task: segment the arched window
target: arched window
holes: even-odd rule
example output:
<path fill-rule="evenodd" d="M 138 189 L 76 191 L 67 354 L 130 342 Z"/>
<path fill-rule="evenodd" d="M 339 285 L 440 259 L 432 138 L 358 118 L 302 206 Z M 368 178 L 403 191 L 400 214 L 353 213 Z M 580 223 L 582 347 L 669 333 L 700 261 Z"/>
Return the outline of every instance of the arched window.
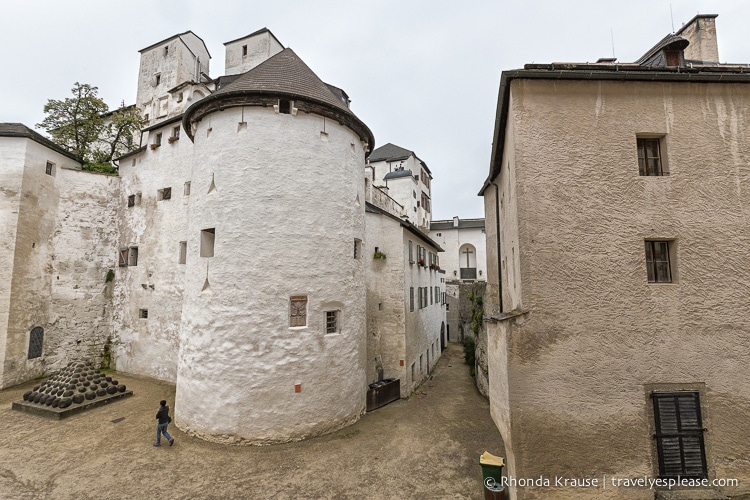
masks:
<path fill-rule="evenodd" d="M 464 244 L 459 249 L 459 258 L 460 278 L 463 280 L 477 280 L 476 252 L 476 248 L 470 244 Z"/>

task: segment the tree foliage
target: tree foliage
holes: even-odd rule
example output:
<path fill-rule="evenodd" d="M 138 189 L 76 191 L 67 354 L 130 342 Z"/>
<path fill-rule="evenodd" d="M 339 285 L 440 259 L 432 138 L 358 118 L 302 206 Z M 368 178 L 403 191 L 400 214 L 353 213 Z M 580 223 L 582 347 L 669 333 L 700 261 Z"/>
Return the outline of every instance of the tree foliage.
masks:
<path fill-rule="evenodd" d="M 138 147 L 135 140 L 139 131 L 146 123 L 136 107 L 123 105 L 117 110 L 110 112 L 108 107 L 98 95 L 98 88 L 90 85 L 76 82 L 71 90 L 72 96 L 61 100 L 49 99 L 44 107 L 45 119 L 36 126 L 47 131 L 56 143 L 83 159 L 87 165 L 106 165 L 114 159 Z M 103 171 L 97 167 L 90 170 Z"/>

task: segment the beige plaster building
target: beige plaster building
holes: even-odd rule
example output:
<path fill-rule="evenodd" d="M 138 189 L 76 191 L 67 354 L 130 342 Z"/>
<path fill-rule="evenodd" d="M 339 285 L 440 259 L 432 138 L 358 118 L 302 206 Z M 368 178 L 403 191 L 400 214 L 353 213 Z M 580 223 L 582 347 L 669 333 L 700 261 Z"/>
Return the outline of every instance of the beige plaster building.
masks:
<path fill-rule="evenodd" d="M 485 199 L 488 273 L 487 316 L 491 412 L 505 442 L 511 498 L 655 498 L 661 487 L 626 486 L 617 479 L 707 480 L 712 495 L 750 491 L 750 311 L 748 300 L 750 241 L 746 235 L 750 216 L 750 72 L 745 65 L 719 64 L 714 15 L 698 15 L 676 33 L 668 35 L 633 64 L 604 59 L 592 64 L 534 64 L 502 73 L 490 173 L 480 193 Z M 590 480 L 589 486 L 561 485 L 556 478 Z"/>

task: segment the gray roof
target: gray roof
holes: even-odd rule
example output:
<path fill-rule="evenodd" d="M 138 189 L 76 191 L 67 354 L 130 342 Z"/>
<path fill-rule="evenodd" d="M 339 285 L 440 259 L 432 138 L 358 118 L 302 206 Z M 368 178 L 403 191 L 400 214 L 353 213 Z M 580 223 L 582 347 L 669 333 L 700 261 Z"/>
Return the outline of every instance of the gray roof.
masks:
<path fill-rule="evenodd" d="M 675 50 L 684 50 L 689 45 L 689 41 L 683 37 L 672 34 L 666 36 L 634 63 L 641 65 L 650 65 L 659 54 L 661 51 L 669 48 Z"/>
<path fill-rule="evenodd" d="M 286 48 L 240 76 L 233 81 L 224 84 L 214 93 L 190 106 L 186 112 L 184 121 L 188 122 L 196 116 L 199 120 L 203 113 L 211 112 L 212 107 L 219 105 L 246 105 L 239 102 L 244 98 L 250 96 L 265 96 L 297 99 L 315 104 L 322 109 L 328 109 L 342 124 L 347 121 L 347 125 L 360 135 L 370 146 L 374 146 L 374 138 L 371 131 L 327 85 L 302 61 L 292 49 Z M 190 134 L 190 127 L 184 126 L 185 130 Z"/>
<path fill-rule="evenodd" d="M 385 161 L 390 162 L 405 159 L 412 155 L 416 156 L 413 151 L 402 148 L 391 143 L 388 143 L 372 151 L 369 157 L 369 161 Z"/>
<path fill-rule="evenodd" d="M 413 175 L 411 170 L 405 169 L 400 169 L 390 172 L 384 176 L 384 180 L 386 180 L 405 177 L 412 177 Z"/>
<path fill-rule="evenodd" d="M 384 161 L 389 162 L 393 162 L 406 159 L 410 156 L 414 156 L 422 165 L 430 176 L 431 178 L 431 172 L 424 161 L 423 161 L 412 151 L 398 146 L 391 143 L 388 143 L 372 151 L 367 159 L 371 162 Z"/>
<path fill-rule="evenodd" d="M 218 96 L 230 92 L 259 92 L 266 93 L 270 92 L 312 98 L 351 113 L 338 97 L 334 95 L 328 87 L 297 55 L 291 48 L 286 48 L 215 92 L 212 97 Z"/>
<path fill-rule="evenodd" d="M 485 219 L 458 219 L 458 227 L 454 227 L 454 220 L 446 220 L 432 221 L 430 225 L 430 231 L 441 230 L 461 229 L 478 228 L 485 228 Z"/>
<path fill-rule="evenodd" d="M 59 153 L 80 163 L 83 163 L 83 159 L 77 156 L 31 129 L 20 123 L 0 123 L 0 137 L 18 137 L 30 139 L 50 149 Z"/>
<path fill-rule="evenodd" d="M 253 37 L 260 34 L 267 33 L 271 35 L 283 48 L 283 45 L 273 33 L 266 27 L 264 27 L 254 32 L 242 37 L 223 43 L 227 45 L 243 39 Z"/>
<path fill-rule="evenodd" d="M 165 43 L 174 39 L 179 38 L 183 35 L 185 35 L 189 33 L 193 35 L 197 38 L 202 42 L 210 58 L 211 57 L 207 47 L 205 43 L 202 38 L 197 35 L 190 30 L 171 36 L 159 42 L 153 44 L 138 51 L 141 53 L 152 48 Z"/>

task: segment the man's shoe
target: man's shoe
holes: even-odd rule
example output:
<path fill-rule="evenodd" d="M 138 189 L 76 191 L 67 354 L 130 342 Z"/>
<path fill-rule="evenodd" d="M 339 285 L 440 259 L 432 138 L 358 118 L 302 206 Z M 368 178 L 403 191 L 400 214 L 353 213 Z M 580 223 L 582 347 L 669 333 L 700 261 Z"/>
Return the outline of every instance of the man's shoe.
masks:
<path fill-rule="evenodd" d="M 174 437 L 169 443 L 170 447 L 171 446 L 173 445 L 175 440 L 174 441 Z"/>
<path fill-rule="evenodd" d="M 159 447 L 160 445 L 161 444 L 156 443 L 152 445 L 155 447 Z"/>

